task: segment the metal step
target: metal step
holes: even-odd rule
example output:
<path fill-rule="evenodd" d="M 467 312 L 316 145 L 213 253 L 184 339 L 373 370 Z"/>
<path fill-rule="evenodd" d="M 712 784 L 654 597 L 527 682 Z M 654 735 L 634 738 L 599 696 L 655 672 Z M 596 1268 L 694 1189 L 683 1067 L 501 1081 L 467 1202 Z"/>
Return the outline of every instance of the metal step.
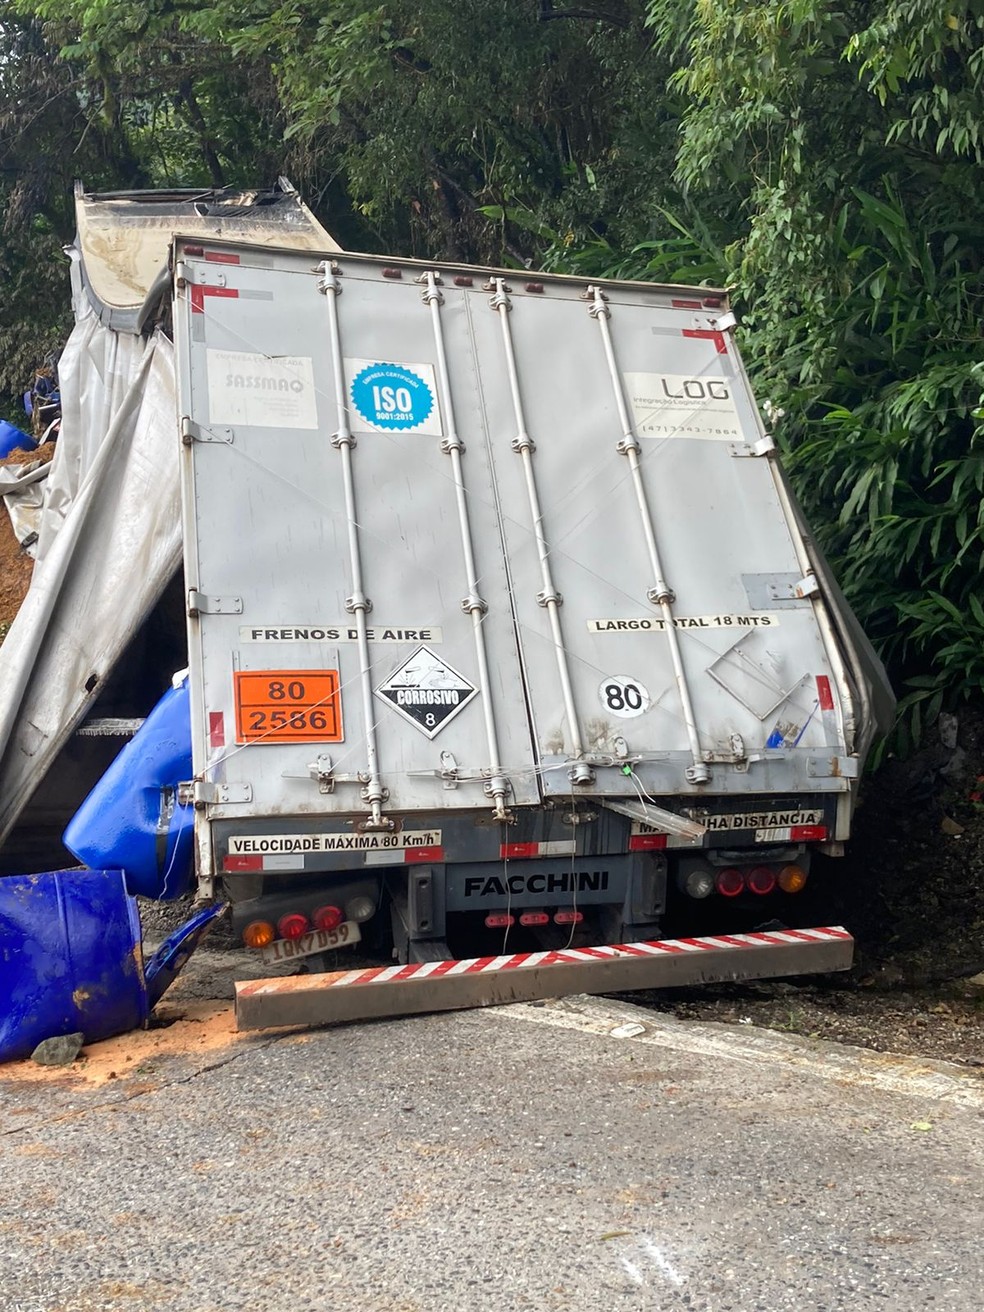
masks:
<path fill-rule="evenodd" d="M 145 722 L 143 717 L 106 717 L 88 720 L 75 730 L 75 737 L 113 737 L 132 738 L 139 730 Z"/>
<path fill-rule="evenodd" d="M 478 1007 L 580 993 L 600 993 L 848 970 L 852 964 L 854 939 L 842 926 L 609 945 L 353 970 L 322 975 L 285 977 L 236 983 L 236 1017 L 238 1030 L 362 1020 Z"/>

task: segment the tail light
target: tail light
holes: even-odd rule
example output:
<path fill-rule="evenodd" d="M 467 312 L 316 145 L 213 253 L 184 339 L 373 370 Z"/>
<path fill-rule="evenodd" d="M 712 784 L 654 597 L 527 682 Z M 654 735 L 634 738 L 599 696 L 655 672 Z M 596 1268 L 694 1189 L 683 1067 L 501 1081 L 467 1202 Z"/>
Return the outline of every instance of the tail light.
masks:
<path fill-rule="evenodd" d="M 277 926 L 278 932 L 281 938 L 291 940 L 300 939 L 310 929 L 310 922 L 307 916 L 298 912 L 287 914 L 279 919 Z"/>
<path fill-rule="evenodd" d="M 370 897 L 363 895 L 359 895 L 347 901 L 345 909 L 346 918 L 358 922 L 364 922 L 370 919 L 374 914 L 376 909 L 374 900 Z"/>
<path fill-rule="evenodd" d="M 718 872 L 715 882 L 718 893 L 726 897 L 736 897 L 744 890 L 745 880 L 740 870 L 732 867 L 723 869 Z"/>
<path fill-rule="evenodd" d="M 582 922 L 584 917 L 582 912 L 574 910 L 560 910 L 555 913 L 553 918 L 555 923 L 561 925 L 577 924 Z"/>
<path fill-rule="evenodd" d="M 316 909 L 312 915 L 312 922 L 316 929 L 330 932 L 338 927 L 344 921 L 344 913 L 338 906 L 326 905 Z"/>
<path fill-rule="evenodd" d="M 780 872 L 778 878 L 778 885 L 785 893 L 797 893 L 802 890 L 807 881 L 807 872 L 797 865 L 786 865 Z"/>
<path fill-rule="evenodd" d="M 748 874 L 746 880 L 747 887 L 753 893 L 764 896 L 772 892 L 776 886 L 776 874 L 771 868 L 764 866 L 758 866 L 751 869 Z"/>
<path fill-rule="evenodd" d="M 713 872 L 707 869 L 696 869 L 689 872 L 686 876 L 683 886 L 687 895 L 695 899 L 702 899 L 708 897 L 715 889 L 715 880 Z"/>
<path fill-rule="evenodd" d="M 243 931 L 243 941 L 248 948 L 262 948 L 272 943 L 276 936 L 276 932 L 272 923 L 261 921 L 255 921 L 248 924 Z"/>
<path fill-rule="evenodd" d="M 521 914 L 519 919 L 522 926 L 542 926 L 548 924 L 550 920 L 549 913 L 542 911 L 529 911 Z"/>
<path fill-rule="evenodd" d="M 509 913 L 495 912 L 487 915 L 484 922 L 486 927 L 492 929 L 503 928 L 507 928 L 511 926 L 515 923 L 515 917 Z"/>

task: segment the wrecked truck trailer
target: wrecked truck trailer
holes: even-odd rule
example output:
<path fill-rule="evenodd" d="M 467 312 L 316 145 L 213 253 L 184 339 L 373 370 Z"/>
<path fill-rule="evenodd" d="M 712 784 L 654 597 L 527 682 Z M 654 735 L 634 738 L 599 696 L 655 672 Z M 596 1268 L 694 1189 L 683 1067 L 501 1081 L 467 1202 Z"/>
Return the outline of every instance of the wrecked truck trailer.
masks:
<path fill-rule="evenodd" d="M 193 764 L 190 778 L 160 781 L 193 820 L 198 893 L 231 902 L 234 931 L 270 963 L 294 962 L 390 929 L 399 967 L 242 987 L 241 1025 L 466 1006 L 575 988 L 592 991 L 846 967 L 852 944 L 842 929 L 760 930 L 763 922 L 798 924 L 797 899 L 817 849 L 836 856 L 849 834 L 860 768 L 893 703 L 883 673 L 806 530 L 745 380 L 724 292 L 608 282 L 352 255 L 305 240 L 301 249 L 181 223 L 196 203 L 183 195 L 167 275 L 141 276 L 148 292 L 108 331 L 154 337 L 172 369 L 151 481 L 185 561 L 179 594 L 187 626 Z M 114 238 L 88 244 L 80 221 L 78 277 L 96 321 L 107 326 L 88 256 L 122 267 L 127 244 L 114 199 L 84 198 Z M 140 603 L 113 622 L 117 652 L 170 576 L 163 561 L 149 583 L 131 575 Z M 73 667 L 72 700 L 52 717 L 55 738 L 94 710 Z M 127 219 L 175 201 L 130 199 Z M 452 961 L 451 945 L 495 955 Z M 664 924 L 691 936 L 660 945 Z M 180 526 L 169 507 L 180 478 Z M 175 666 L 157 670 L 159 694 Z"/>
<path fill-rule="evenodd" d="M 0 872 L 42 871 L 69 860 L 58 840 L 65 824 L 186 661 L 184 584 L 181 578 L 181 525 L 174 366 L 170 322 L 169 248 L 175 231 L 325 252 L 336 246 L 285 178 L 271 188 L 91 193 L 76 185 L 76 239 L 68 251 L 75 325 L 57 365 L 63 417 L 55 457 L 45 469 L 43 501 L 35 522 L 35 562 L 29 591 L 0 650 Z"/>
<path fill-rule="evenodd" d="M 709 906 L 715 934 L 791 919 L 815 851 L 838 855 L 849 835 L 860 769 L 874 736 L 890 722 L 892 702 L 883 672 L 808 535 L 748 386 L 724 292 L 538 275 L 341 253 L 325 258 L 176 239 L 173 260 L 194 772 L 183 797 L 195 807 L 199 891 L 231 898 L 235 931 L 273 962 L 359 941 L 365 926 L 391 919 L 397 957 L 429 978 L 451 976 L 449 942 L 486 942 L 500 959 L 530 942 L 550 949 L 643 942 Z M 780 973 L 792 973 L 809 943 L 793 935 Z M 250 996 L 278 1016 L 274 987 L 248 986 Z M 333 984 L 315 985 L 324 1019 L 340 994 Z"/>

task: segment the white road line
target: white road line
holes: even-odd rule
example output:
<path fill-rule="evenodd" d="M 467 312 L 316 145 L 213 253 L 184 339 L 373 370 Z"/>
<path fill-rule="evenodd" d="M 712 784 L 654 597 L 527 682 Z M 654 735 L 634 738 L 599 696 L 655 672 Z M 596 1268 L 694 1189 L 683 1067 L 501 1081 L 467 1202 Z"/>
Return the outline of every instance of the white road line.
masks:
<path fill-rule="evenodd" d="M 537 1005 L 518 1003 L 484 1009 L 480 1014 L 494 1021 L 520 1021 L 593 1034 L 621 1042 L 630 1042 L 759 1067 L 767 1062 L 817 1079 L 924 1100 L 929 1099 L 967 1108 L 984 1109 L 984 1089 L 978 1077 L 964 1072 L 958 1066 L 906 1056 L 884 1054 L 821 1040 L 797 1039 L 766 1030 L 734 1029 L 702 1022 L 681 1021 L 631 1004 L 578 995 Z M 631 1021 L 644 1026 L 644 1032 L 625 1036 L 611 1033 Z"/>
<path fill-rule="evenodd" d="M 621 1264 L 633 1282 L 640 1286 L 644 1285 L 644 1279 L 640 1270 L 628 1257 L 622 1255 L 620 1258 Z"/>
<path fill-rule="evenodd" d="M 682 1286 L 685 1282 L 685 1277 L 680 1274 L 650 1238 L 644 1236 L 641 1241 L 641 1245 L 651 1260 L 670 1283 L 678 1287 Z"/>

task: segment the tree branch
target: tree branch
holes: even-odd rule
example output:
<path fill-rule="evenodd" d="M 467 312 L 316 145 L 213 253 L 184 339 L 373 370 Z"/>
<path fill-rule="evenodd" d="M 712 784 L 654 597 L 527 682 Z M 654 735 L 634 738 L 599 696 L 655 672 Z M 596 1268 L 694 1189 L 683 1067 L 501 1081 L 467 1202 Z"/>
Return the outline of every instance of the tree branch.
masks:
<path fill-rule="evenodd" d="M 558 10 L 553 8 L 553 0 L 538 0 L 537 21 L 544 22 L 557 19 L 580 20 L 607 23 L 625 30 L 630 27 L 630 21 L 626 18 L 607 12 L 601 12 L 590 8 L 570 7 Z"/>
<path fill-rule="evenodd" d="M 179 98 L 198 137 L 203 157 L 209 171 L 212 186 L 218 188 L 224 187 L 224 173 L 208 129 L 203 113 L 195 95 L 190 78 L 183 78 L 179 84 L 178 90 Z"/>

